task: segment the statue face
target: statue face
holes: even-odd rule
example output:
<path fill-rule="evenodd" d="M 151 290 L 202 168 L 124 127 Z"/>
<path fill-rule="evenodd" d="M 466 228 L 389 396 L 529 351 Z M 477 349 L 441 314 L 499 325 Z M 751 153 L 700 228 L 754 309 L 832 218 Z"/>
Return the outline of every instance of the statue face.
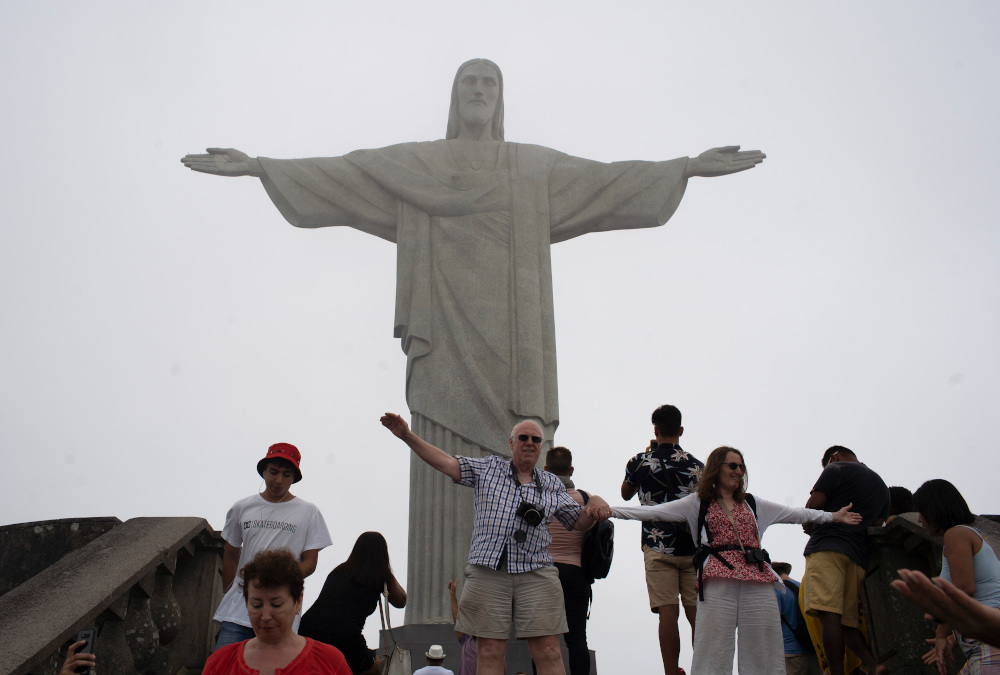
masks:
<path fill-rule="evenodd" d="M 495 113 L 499 94 L 499 80 L 493 68 L 485 64 L 477 63 L 464 69 L 459 80 L 457 92 L 459 117 L 469 127 L 480 127 L 491 122 Z"/>

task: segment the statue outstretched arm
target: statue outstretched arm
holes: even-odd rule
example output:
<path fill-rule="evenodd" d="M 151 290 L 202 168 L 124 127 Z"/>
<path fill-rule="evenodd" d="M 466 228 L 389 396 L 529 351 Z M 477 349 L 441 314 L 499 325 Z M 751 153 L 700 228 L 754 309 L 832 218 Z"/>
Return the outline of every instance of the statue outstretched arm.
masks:
<path fill-rule="evenodd" d="M 181 159 L 182 163 L 192 170 L 209 174 L 229 177 L 248 176 L 260 177 L 264 175 L 263 168 L 258 160 L 238 150 L 230 148 L 207 148 L 207 154 L 188 154 Z"/>
<path fill-rule="evenodd" d="M 755 150 L 739 152 L 739 145 L 715 148 L 707 150 L 695 158 L 689 158 L 685 174 L 685 178 L 698 176 L 703 177 L 713 177 L 726 175 L 750 169 L 763 162 L 766 156 L 763 152 Z"/>

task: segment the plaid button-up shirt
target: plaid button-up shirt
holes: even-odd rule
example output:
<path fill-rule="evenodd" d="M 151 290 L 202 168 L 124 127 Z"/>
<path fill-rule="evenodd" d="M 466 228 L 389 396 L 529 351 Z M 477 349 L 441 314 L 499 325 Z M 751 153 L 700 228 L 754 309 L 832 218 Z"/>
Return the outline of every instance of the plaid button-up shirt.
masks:
<path fill-rule="evenodd" d="M 480 458 L 457 456 L 461 470 L 461 478 L 457 483 L 474 489 L 474 519 L 468 563 L 497 569 L 505 551 L 508 572 L 521 573 L 554 564 L 547 550 L 551 537 L 547 525 L 555 516 L 568 530 L 574 526 L 583 508 L 570 497 L 563 484 L 555 475 L 533 468 L 534 481 L 529 484 L 519 484 L 512 472 L 510 461 L 494 455 Z M 523 500 L 540 507 L 544 515 L 542 522 L 536 526 L 530 526 L 516 513 Z M 526 532 L 525 542 L 517 542 L 513 535 L 518 529 Z"/>

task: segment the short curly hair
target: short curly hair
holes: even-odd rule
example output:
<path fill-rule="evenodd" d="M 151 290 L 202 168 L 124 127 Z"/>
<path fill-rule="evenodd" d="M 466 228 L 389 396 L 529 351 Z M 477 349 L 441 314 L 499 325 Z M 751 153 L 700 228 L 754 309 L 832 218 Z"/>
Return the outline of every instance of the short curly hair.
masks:
<path fill-rule="evenodd" d="M 252 581 L 256 587 L 269 588 L 287 587 L 292 598 L 296 600 L 301 597 L 304 586 L 304 580 L 299 563 L 288 549 L 281 549 L 261 551 L 246 565 L 239 571 L 240 583 L 245 603 L 248 599 L 248 586 Z"/>

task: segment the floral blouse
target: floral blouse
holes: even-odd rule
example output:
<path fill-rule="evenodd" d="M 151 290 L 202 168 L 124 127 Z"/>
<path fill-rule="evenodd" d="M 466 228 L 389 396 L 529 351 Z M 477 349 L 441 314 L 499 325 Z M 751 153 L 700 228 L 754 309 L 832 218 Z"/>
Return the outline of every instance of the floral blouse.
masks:
<path fill-rule="evenodd" d="M 747 565 L 742 549 L 723 551 L 718 554 L 727 560 L 734 568 L 729 570 L 715 555 L 710 555 L 703 566 L 703 578 L 726 578 L 741 581 L 763 582 L 770 583 L 775 581 L 775 575 L 769 566 L 765 564 L 762 572 L 757 565 Z M 706 516 L 706 526 L 714 534 L 710 546 L 739 545 L 732 526 L 725 512 L 714 499 L 708 509 Z M 756 523 L 750 507 L 743 501 L 737 503 L 731 513 L 739 531 L 740 540 L 745 548 L 759 547 Z"/>

